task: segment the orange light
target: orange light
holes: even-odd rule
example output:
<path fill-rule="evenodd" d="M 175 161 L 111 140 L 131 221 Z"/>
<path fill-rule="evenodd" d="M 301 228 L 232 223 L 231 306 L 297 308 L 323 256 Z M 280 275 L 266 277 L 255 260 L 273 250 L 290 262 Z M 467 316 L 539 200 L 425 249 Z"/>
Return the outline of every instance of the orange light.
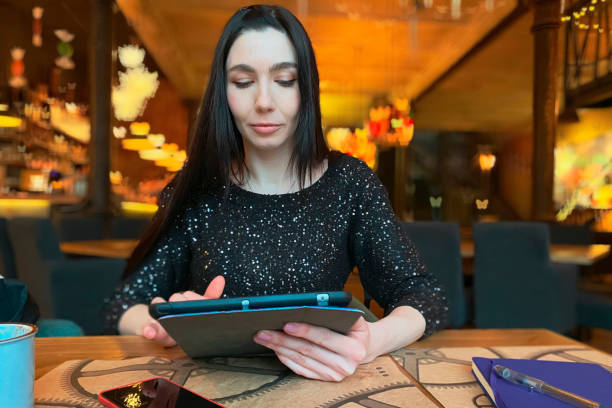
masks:
<path fill-rule="evenodd" d="M 479 165 L 482 171 L 490 171 L 494 166 L 496 161 L 496 157 L 494 154 L 490 153 L 481 153 L 479 156 Z"/>
<path fill-rule="evenodd" d="M 155 163 L 156 165 L 161 167 L 165 167 L 168 171 L 173 172 L 179 171 L 183 166 L 184 162 L 173 158 L 165 158 L 167 159 L 156 160 Z"/>
<path fill-rule="evenodd" d="M 158 205 L 138 202 L 121 201 L 121 207 L 123 213 L 128 214 L 153 214 L 158 210 Z"/>
<path fill-rule="evenodd" d="M 120 171 L 110 171 L 109 173 L 109 177 L 111 184 L 116 185 L 117 185 L 121 184 L 123 177 Z"/>
<path fill-rule="evenodd" d="M 148 134 L 147 139 L 157 148 L 161 147 L 165 142 L 165 136 L 162 134 Z"/>
<path fill-rule="evenodd" d="M 139 136 L 145 136 L 149 133 L 150 129 L 150 126 L 148 122 L 132 122 L 130 125 L 130 131 L 132 135 Z"/>
<path fill-rule="evenodd" d="M 170 157 L 170 154 L 166 152 L 161 149 L 148 149 L 146 150 L 140 150 L 139 153 L 140 158 L 144 160 L 150 160 L 154 161 L 157 160 L 161 160 Z"/>
<path fill-rule="evenodd" d="M 155 165 L 156 165 L 160 167 L 173 167 L 176 165 L 177 161 L 177 160 L 171 157 L 170 157 L 162 159 L 156 160 L 155 161 Z"/>
<path fill-rule="evenodd" d="M 154 149 L 155 147 L 148 139 L 144 138 L 131 138 L 127 139 L 122 139 L 122 147 L 127 150 L 137 151 Z"/>
<path fill-rule="evenodd" d="M 407 127 L 405 127 L 396 130 L 397 138 L 397 142 L 402 146 L 408 146 L 413 138 L 414 134 L 414 125 L 412 124 Z"/>
<path fill-rule="evenodd" d="M 163 150 L 169 153 L 173 153 L 178 151 L 178 145 L 175 143 L 164 143 L 162 146 L 162 150 Z"/>
<path fill-rule="evenodd" d="M 11 116 L 4 115 L 0 115 L 0 127 L 9 128 L 16 128 L 20 126 L 22 121 L 20 118 Z"/>
<path fill-rule="evenodd" d="M 406 98 L 396 98 L 394 101 L 394 106 L 397 110 L 401 112 L 408 111 L 410 106 L 409 104 L 409 100 Z"/>
<path fill-rule="evenodd" d="M 155 161 L 155 165 L 162 167 L 166 167 L 168 171 L 174 172 L 180 170 L 183 166 L 186 159 L 186 154 L 185 150 L 181 150 L 177 152 L 169 154 L 168 157 L 156 160 Z"/>

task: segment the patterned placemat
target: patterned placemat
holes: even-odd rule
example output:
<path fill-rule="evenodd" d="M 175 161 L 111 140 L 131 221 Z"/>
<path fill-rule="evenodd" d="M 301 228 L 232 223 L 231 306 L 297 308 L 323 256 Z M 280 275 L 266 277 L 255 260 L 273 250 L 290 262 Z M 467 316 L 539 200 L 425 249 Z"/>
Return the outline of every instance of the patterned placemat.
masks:
<path fill-rule="evenodd" d="M 392 353 L 393 357 L 423 386 L 446 408 L 463 408 L 490 407 L 494 406 L 475 379 L 471 371 L 473 357 L 531 359 L 540 360 L 586 362 L 599 364 L 612 372 L 612 356 L 595 350 L 583 347 L 575 347 L 567 346 L 532 346 L 510 347 L 487 347 L 416 349 L 405 348 Z"/>
<path fill-rule="evenodd" d="M 142 357 L 123 360 L 76 360 L 64 362 L 35 382 L 35 407 L 102 407 L 97 401 L 97 394 L 103 390 L 158 376 L 165 377 L 194 391 L 232 408 L 249 407 L 336 407 L 352 408 L 356 407 L 385 408 L 403 407 L 428 408 L 436 406 L 390 356 L 382 356 L 370 363 L 360 366 L 354 374 L 338 384 L 304 379 L 290 372 L 275 357 L 257 358 L 222 358 L 169 360 L 156 357 Z"/>

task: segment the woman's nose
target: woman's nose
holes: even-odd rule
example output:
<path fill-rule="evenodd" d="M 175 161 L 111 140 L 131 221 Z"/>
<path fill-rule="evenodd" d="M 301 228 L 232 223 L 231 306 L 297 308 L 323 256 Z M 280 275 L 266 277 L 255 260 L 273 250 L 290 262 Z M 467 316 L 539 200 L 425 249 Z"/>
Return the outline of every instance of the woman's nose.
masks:
<path fill-rule="evenodd" d="M 255 102 L 255 106 L 258 111 L 269 111 L 274 109 L 273 102 L 270 93 L 269 87 L 265 84 L 261 84 L 258 89 Z"/>

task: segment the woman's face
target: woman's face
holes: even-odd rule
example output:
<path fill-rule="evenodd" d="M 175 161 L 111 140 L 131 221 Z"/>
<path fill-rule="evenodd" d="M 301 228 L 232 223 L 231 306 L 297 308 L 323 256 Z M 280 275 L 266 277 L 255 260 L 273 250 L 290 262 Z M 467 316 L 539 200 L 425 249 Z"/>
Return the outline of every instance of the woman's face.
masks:
<path fill-rule="evenodd" d="M 243 138 L 246 149 L 265 151 L 284 149 L 291 151 L 293 145 L 300 102 L 300 93 L 297 78 L 297 68 L 294 48 L 286 35 L 272 28 L 268 28 L 262 31 L 247 30 L 237 38 L 230 49 L 226 62 L 228 103 L 236 125 Z"/>

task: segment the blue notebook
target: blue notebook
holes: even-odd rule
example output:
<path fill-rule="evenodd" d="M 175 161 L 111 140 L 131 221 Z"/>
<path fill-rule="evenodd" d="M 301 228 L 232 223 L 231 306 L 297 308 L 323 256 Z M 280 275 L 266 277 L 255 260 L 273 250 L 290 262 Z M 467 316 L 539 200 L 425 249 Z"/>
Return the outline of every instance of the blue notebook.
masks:
<path fill-rule="evenodd" d="M 472 372 L 493 403 L 499 408 L 519 408 L 527 407 L 550 408 L 569 408 L 574 406 L 548 396 L 535 392 L 530 392 L 525 388 L 511 383 L 498 377 L 491 368 L 496 364 L 498 364 L 546 382 L 551 385 L 600 403 L 608 407 L 612 406 L 612 373 L 597 364 L 569 362 L 561 362 L 537 360 L 509 359 L 495 359 L 476 357 L 472 358 Z"/>

